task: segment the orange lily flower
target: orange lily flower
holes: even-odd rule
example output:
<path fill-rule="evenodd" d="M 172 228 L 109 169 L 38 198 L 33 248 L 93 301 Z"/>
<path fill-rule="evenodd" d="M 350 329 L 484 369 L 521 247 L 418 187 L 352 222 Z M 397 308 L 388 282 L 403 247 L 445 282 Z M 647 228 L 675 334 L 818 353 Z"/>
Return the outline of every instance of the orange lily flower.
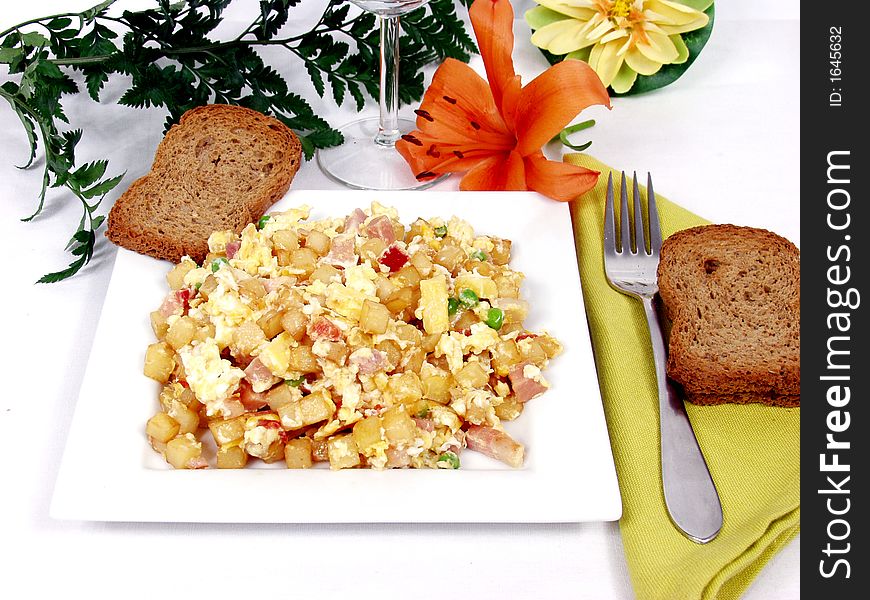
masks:
<path fill-rule="evenodd" d="M 598 104 L 610 107 L 609 97 L 597 74 L 583 61 L 565 60 L 549 68 L 524 87 L 513 67 L 513 11 L 509 0 L 475 0 L 469 11 L 488 79 L 488 83 L 464 63 L 448 57 L 438 68 L 418 110 L 416 124 L 418 129 L 402 137 L 396 146 L 420 181 L 448 172 L 466 172 L 460 183 L 461 190 L 534 190 L 560 201 L 571 200 L 595 186 L 599 173 L 585 168 L 545 159 L 541 147 L 555 136 L 583 109 Z"/>

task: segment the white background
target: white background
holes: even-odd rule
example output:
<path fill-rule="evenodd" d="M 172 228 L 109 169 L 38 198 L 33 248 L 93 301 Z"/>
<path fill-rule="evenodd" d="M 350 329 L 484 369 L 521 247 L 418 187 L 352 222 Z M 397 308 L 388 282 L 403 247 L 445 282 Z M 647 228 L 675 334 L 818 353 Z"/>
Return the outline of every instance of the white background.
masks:
<path fill-rule="evenodd" d="M 332 598 L 351 591 L 360 598 L 439 597 L 632 599 L 617 523 L 570 525 L 341 525 L 269 526 L 58 522 L 48 518 L 48 505 L 115 254 L 113 246 L 101 237 L 93 262 L 71 281 L 47 286 L 32 284 L 40 275 L 69 263 L 62 249 L 81 213 L 76 202 L 52 189 L 42 216 L 30 224 L 19 221 L 35 209 L 41 169 L 17 170 L 27 156 L 26 138 L 13 112 L 0 106 L 0 238 L 4 246 L 2 306 L 4 337 L 0 357 L 6 389 L 0 396 L 0 504 L 0 597 L 25 598 L 86 591 L 94 597 L 151 597 L 261 595 Z M 617 167 L 653 172 L 657 191 L 711 220 L 766 227 L 800 244 L 799 147 L 799 1 L 761 2 L 734 0 L 718 2 L 716 24 L 709 45 L 687 74 L 669 88 L 641 97 L 613 100 L 613 111 L 588 110 L 599 122 L 591 132 L 594 156 Z M 130 109 L 113 104 L 124 90 L 120 80 L 103 92 L 101 106 L 82 95 L 66 98 L 65 108 L 72 122 L 86 131 L 78 152 L 80 162 L 109 157 L 111 173 L 127 172 L 127 183 L 146 172 L 162 133 L 163 111 Z M 800 544 L 797 539 L 772 560 L 746 594 L 748 599 L 798 599 Z M 266 57 L 334 125 L 356 117 L 354 109 L 318 100 L 299 65 L 278 51 Z M 83 0 L 4 2 L 0 29 L 33 17 L 84 9 L 95 3 Z M 528 41 L 527 27 L 518 21 L 515 60 L 526 82 L 547 65 Z M 294 180 L 294 189 L 334 188 L 313 163 L 306 163 Z M 256 2 L 235 0 L 225 32 L 247 20 Z M 309 0 L 293 13 L 301 30 L 322 3 Z M 152 5 L 144 0 L 119 1 L 124 9 Z M 208 502 L 207 498 L 166 498 L 166 502 Z M 518 17 L 532 3 L 514 0 Z M 118 389 L 117 402 L 137 401 Z M 106 426 L 110 428 L 112 406 L 107 406 Z M 455 177 L 440 188 L 456 189 Z M 105 211 L 119 193 L 106 198 Z"/>

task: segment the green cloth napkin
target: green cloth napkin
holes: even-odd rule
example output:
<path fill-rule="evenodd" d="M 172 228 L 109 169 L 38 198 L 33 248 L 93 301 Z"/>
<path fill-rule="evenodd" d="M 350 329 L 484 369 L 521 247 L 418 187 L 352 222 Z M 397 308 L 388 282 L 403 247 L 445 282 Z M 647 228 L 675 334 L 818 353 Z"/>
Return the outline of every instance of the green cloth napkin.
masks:
<path fill-rule="evenodd" d="M 603 272 L 602 241 L 605 190 L 611 168 L 584 154 L 568 154 L 564 161 L 602 172 L 595 188 L 570 205 L 583 291 L 613 453 L 624 506 L 620 526 L 626 557 L 636 595 L 639 600 L 738 599 L 769 559 L 798 534 L 800 521 L 800 410 L 751 405 L 729 405 L 700 407 L 687 404 L 688 413 L 721 498 L 725 521 L 718 538 L 703 546 L 686 539 L 671 523 L 666 511 L 661 482 L 657 391 L 647 327 L 640 302 L 611 289 Z M 663 237 L 706 221 L 657 194 Z M 619 171 L 614 172 L 617 199 L 619 195 Z"/>

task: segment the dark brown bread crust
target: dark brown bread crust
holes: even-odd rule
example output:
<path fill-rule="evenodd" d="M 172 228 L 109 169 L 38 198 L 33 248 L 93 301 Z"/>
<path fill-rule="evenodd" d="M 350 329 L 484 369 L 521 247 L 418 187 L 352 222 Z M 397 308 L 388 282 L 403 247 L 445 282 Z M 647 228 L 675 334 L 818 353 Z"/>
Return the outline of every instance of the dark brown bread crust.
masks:
<path fill-rule="evenodd" d="M 293 132 L 278 120 L 247 108 L 228 105 L 208 105 L 188 110 L 169 131 L 158 147 L 150 173 L 135 181 L 115 203 L 109 214 L 106 236 L 114 243 L 137 252 L 177 262 L 186 254 L 200 263 L 208 253 L 207 238 L 213 231 L 230 229 L 237 232 L 259 217 L 287 192 L 300 164 L 301 144 Z"/>
<path fill-rule="evenodd" d="M 668 362 L 668 375 L 683 386 L 689 400 L 699 404 L 762 402 L 770 405 L 799 406 L 800 382 L 800 254 L 791 242 L 766 230 L 730 225 L 712 225 L 692 228 L 675 234 L 663 243 L 658 273 L 659 289 L 666 314 L 672 322 Z"/>
<path fill-rule="evenodd" d="M 749 404 L 758 403 L 787 408 L 800 407 L 800 395 L 764 395 L 756 393 L 740 393 L 742 394 L 720 395 L 687 394 L 686 397 L 691 403 L 698 405 L 718 405 L 726 403 L 737 404 Z"/>

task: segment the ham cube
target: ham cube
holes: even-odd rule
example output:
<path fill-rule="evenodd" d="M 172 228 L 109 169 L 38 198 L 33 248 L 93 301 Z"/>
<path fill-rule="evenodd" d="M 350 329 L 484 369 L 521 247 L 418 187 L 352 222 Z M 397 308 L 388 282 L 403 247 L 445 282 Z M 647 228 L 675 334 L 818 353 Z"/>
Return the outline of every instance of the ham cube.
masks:
<path fill-rule="evenodd" d="M 524 458 L 524 446 L 512 439 L 506 432 L 487 426 L 472 426 L 467 430 L 465 440 L 468 448 L 500 461 L 516 469 L 522 466 Z"/>

